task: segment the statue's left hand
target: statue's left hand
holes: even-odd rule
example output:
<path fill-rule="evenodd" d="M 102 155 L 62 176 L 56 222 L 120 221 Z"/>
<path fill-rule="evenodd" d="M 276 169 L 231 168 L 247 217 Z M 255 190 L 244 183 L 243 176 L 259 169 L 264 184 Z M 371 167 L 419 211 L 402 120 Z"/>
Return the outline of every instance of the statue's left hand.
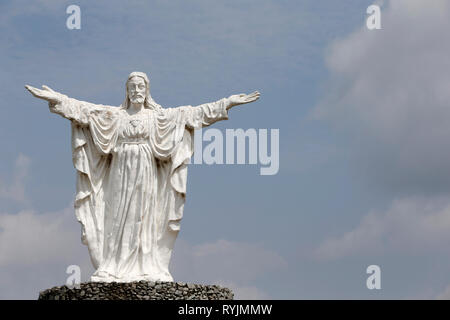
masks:
<path fill-rule="evenodd" d="M 61 102 L 63 97 L 63 95 L 53 90 L 47 86 L 43 85 L 42 88 L 44 89 L 40 89 L 27 85 L 25 87 L 34 97 L 42 99 L 47 101 L 51 104 L 53 105 Z"/>
<path fill-rule="evenodd" d="M 239 94 L 230 96 L 228 99 L 230 103 L 230 107 L 236 106 L 237 105 L 249 103 L 255 101 L 260 98 L 260 93 L 257 91 L 254 92 L 250 94 Z"/>

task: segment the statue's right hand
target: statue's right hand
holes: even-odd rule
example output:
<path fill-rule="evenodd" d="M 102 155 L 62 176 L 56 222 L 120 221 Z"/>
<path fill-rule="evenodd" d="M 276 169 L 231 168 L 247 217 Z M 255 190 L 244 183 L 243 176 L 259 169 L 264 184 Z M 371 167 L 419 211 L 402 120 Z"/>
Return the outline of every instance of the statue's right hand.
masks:
<path fill-rule="evenodd" d="M 25 87 L 34 97 L 42 99 L 47 101 L 51 104 L 56 104 L 61 102 L 62 100 L 63 95 L 53 90 L 47 86 L 43 85 L 42 88 L 44 89 L 40 89 L 27 85 L 25 85 Z"/>

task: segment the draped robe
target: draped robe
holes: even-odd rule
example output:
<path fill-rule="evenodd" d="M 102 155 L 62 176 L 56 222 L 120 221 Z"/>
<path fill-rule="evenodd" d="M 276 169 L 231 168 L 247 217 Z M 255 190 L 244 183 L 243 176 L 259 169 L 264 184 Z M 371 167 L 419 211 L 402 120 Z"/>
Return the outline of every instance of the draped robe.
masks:
<path fill-rule="evenodd" d="M 144 280 L 161 281 L 174 281 L 168 269 L 174 243 L 180 228 L 185 200 L 187 176 L 187 164 L 193 153 L 193 134 L 194 130 L 228 118 L 227 109 L 229 101 L 225 98 L 218 101 L 197 106 L 184 106 L 175 108 L 145 109 L 135 115 L 130 115 L 124 108 L 92 104 L 65 97 L 61 103 L 49 107 L 51 111 L 71 120 L 73 164 L 77 172 L 75 205 L 75 214 L 82 227 L 82 243 L 88 246 L 91 260 L 96 270 L 90 281 L 125 282 Z"/>

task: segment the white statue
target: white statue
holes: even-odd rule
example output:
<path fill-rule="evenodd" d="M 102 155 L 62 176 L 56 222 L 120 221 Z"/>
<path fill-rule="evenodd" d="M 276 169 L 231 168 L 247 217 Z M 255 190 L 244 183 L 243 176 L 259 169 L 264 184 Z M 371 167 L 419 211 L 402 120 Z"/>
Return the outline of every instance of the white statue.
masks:
<path fill-rule="evenodd" d="M 134 72 L 129 75 L 126 85 L 126 99 L 120 107 L 99 105 L 72 99 L 45 86 L 41 89 L 26 86 L 33 96 L 49 101 L 50 111 L 71 120 L 73 162 L 77 172 L 75 207 L 76 216 L 82 227 L 82 242 L 88 246 L 91 259 L 96 270 L 90 281 L 117 282 L 127 282 L 144 280 L 155 281 L 174 281 L 168 268 L 173 247 L 180 228 L 186 192 L 187 164 L 193 153 L 193 131 L 228 118 L 228 109 L 234 106 L 255 101 L 259 98 L 259 93 L 233 95 L 215 102 L 194 107 L 186 106 L 164 109 L 151 98 L 149 79 L 145 73 Z"/>

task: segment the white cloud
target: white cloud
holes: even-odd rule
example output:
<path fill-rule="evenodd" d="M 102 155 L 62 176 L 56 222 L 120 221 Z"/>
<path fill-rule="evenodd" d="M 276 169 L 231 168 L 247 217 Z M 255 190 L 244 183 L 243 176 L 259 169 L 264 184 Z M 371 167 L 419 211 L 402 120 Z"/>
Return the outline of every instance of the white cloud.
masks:
<path fill-rule="evenodd" d="M 58 212 L 38 213 L 31 211 L 22 211 L 14 214 L 0 213 L 0 299 L 36 299 L 40 291 L 58 285 L 63 285 L 67 277 L 66 270 L 67 266 L 74 264 L 80 266 L 82 274 L 82 280 L 86 280 L 91 274 L 92 270 L 86 247 L 81 244 L 80 237 L 81 233 L 79 224 L 76 220 L 72 206 Z"/>
<path fill-rule="evenodd" d="M 450 62 L 450 44 L 446 30 L 450 30 L 450 2 L 443 0 L 430 1 L 416 0 L 387 1 L 388 7 L 382 11 L 382 30 L 370 31 L 364 26 L 346 38 L 337 41 L 328 49 L 326 62 L 331 74 L 325 97 L 315 108 L 314 116 L 329 121 L 341 130 L 348 133 L 356 155 L 356 163 L 375 181 L 397 188 L 437 189 L 450 187 L 450 149 L 447 144 L 450 133 Z"/>
<path fill-rule="evenodd" d="M 268 298 L 268 294 L 263 291 L 258 285 L 256 280 L 262 276 L 266 276 L 273 272 L 279 272 L 288 266 L 286 260 L 276 253 L 256 244 L 219 240 L 215 242 L 196 245 L 191 245 L 181 239 L 177 243 L 175 247 L 173 260 L 171 265 L 175 281 L 179 281 L 194 282 L 208 284 L 216 284 L 228 286 L 234 291 L 236 299 L 251 299 Z"/>
<path fill-rule="evenodd" d="M 336 259 L 352 255 L 378 255 L 393 252 L 400 252 L 404 255 L 420 255 L 439 252 L 448 253 L 448 248 L 450 244 L 450 200 L 448 196 L 438 197 L 412 197 L 395 200 L 385 212 L 369 212 L 354 229 L 338 237 L 328 239 L 317 248 L 315 254 L 318 259 Z"/>
<path fill-rule="evenodd" d="M 25 184 L 28 177 L 31 160 L 26 156 L 20 153 L 15 162 L 15 167 L 13 173 L 12 181 L 8 186 L 0 180 L 0 198 L 3 198 L 24 204 L 28 202 L 25 192 Z"/>
<path fill-rule="evenodd" d="M 75 220 L 73 209 L 67 208 L 59 212 L 45 213 L 39 214 L 32 211 L 23 211 L 13 214 L 0 214 L 0 227 L 2 231 L 0 234 L 0 266 L 4 266 L 10 264 L 33 264 L 54 261 L 64 260 L 69 252 L 72 252 L 75 246 L 70 240 L 75 234 L 79 235 L 80 231 L 72 227 Z"/>
<path fill-rule="evenodd" d="M 220 281 L 216 281 L 218 285 L 229 288 L 233 291 L 235 300 L 264 300 L 271 299 L 270 295 L 266 293 L 266 292 L 255 286 L 251 286 L 240 285 L 235 283 L 231 281 Z"/>
<path fill-rule="evenodd" d="M 73 264 L 81 266 L 82 280 L 87 282 L 93 271 L 88 255 L 88 250 L 80 241 L 80 226 L 76 220 L 72 205 L 60 211 L 44 213 L 37 213 L 33 211 L 22 211 L 14 214 L 0 213 L 0 299 L 36 299 L 40 291 L 55 286 L 64 284 L 67 277 L 66 267 Z M 255 280 L 259 277 L 284 268 L 287 264 L 285 260 L 276 253 L 255 244 L 232 242 L 224 240 L 192 246 L 180 239 L 176 245 L 172 267 L 175 280 L 208 284 L 217 284 L 231 288 L 235 295 L 235 299 L 268 299 L 269 295 L 259 287 Z"/>

